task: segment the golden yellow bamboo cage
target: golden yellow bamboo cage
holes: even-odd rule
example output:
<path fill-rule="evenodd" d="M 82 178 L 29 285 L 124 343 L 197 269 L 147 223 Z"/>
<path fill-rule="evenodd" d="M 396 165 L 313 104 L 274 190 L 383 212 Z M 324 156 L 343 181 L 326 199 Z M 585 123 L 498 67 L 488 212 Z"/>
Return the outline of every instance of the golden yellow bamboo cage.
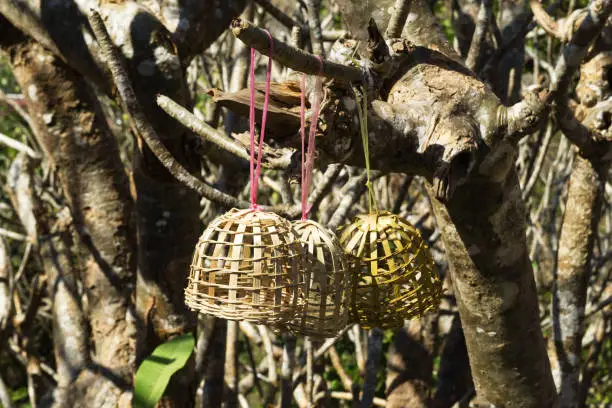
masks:
<path fill-rule="evenodd" d="M 304 305 L 302 294 L 305 284 L 304 259 L 301 246 L 293 230 L 290 222 L 275 214 L 251 209 L 243 210 L 234 209 L 213 220 L 203 233 L 196 246 L 185 293 L 186 304 L 193 310 L 231 320 L 244 320 L 259 324 L 278 325 L 292 319 L 301 312 Z"/>
<path fill-rule="evenodd" d="M 334 234 L 330 231 L 313 220 L 301 220 L 293 223 L 294 228 L 304 250 L 307 273 L 304 297 L 306 304 L 302 312 L 283 329 L 296 334 L 320 338 L 333 337 L 347 325 L 351 283 L 351 276 L 346 263 L 344 252 Z"/>
<path fill-rule="evenodd" d="M 421 317 L 425 312 L 437 309 L 443 293 L 441 281 L 437 275 L 432 257 L 418 230 L 407 221 L 396 215 L 389 212 L 374 213 L 358 215 L 352 223 L 341 228 L 339 240 L 348 255 L 349 268 L 354 275 L 351 305 L 351 321 L 359 324 L 365 328 L 377 327 L 385 329 L 402 327 L 404 320 Z"/>

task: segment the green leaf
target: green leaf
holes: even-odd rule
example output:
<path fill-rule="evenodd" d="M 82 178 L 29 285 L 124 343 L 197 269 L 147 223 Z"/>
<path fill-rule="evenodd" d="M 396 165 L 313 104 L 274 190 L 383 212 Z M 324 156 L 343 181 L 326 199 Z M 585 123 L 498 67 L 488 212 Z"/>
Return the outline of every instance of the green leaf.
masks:
<path fill-rule="evenodd" d="M 11 391 L 11 398 L 13 402 L 17 402 L 28 397 L 28 392 L 26 387 L 22 387 Z"/>
<path fill-rule="evenodd" d="M 190 334 L 187 334 L 174 338 L 158 346 L 149 357 L 144 360 L 136 373 L 133 408 L 153 408 L 162 396 L 173 374 L 184 366 L 194 349 L 194 337 Z"/>

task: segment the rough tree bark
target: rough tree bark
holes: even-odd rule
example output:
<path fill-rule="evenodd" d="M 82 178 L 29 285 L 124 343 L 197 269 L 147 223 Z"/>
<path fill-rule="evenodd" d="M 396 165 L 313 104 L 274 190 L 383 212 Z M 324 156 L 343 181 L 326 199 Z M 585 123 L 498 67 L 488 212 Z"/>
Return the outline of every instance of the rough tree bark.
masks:
<path fill-rule="evenodd" d="M 132 205 L 127 178 L 122 166 L 116 141 L 108 128 L 95 96 L 85 81 L 71 69 L 36 42 L 25 41 L 8 49 L 15 76 L 23 89 L 33 121 L 48 151 L 52 156 L 48 158 L 58 173 L 61 185 L 66 197 L 85 258 L 84 282 L 87 298 L 87 314 L 91 325 L 94 348 L 94 362 L 115 377 L 129 384 L 134 362 L 134 316 L 130 298 L 135 282 L 135 239 L 132 224 Z M 90 388 L 91 393 L 103 391 Z M 115 398 L 120 398 L 117 389 Z M 103 398 L 113 398 L 106 394 Z"/>
<path fill-rule="evenodd" d="M 59 174 L 61 184 L 71 209 L 72 218 L 85 250 L 88 254 L 84 282 L 87 289 L 88 307 L 96 350 L 96 361 L 105 367 L 126 369 L 133 361 L 133 330 L 129 309 L 129 296 L 133 288 L 135 275 L 134 240 L 131 219 L 132 204 L 126 175 L 120 160 L 117 144 L 107 125 L 95 98 L 84 80 L 35 42 L 28 42 L 9 50 L 15 75 L 25 93 L 31 115 L 39 133 L 53 157 L 49 158 Z"/>
<path fill-rule="evenodd" d="M 559 244 L 557 277 L 553 305 L 554 351 L 556 355 L 553 374 L 559 393 L 559 403 L 561 407 L 577 407 L 582 348 L 581 344 L 584 331 L 584 318 L 587 292 L 591 270 L 592 251 L 603 202 L 606 168 L 598 168 L 589 160 L 577 154 L 574 160 Z"/>
<path fill-rule="evenodd" d="M 553 407 L 556 395 L 539 321 L 539 312 L 534 279 L 525 241 L 525 209 L 515 172 L 511 170 L 499 180 L 484 179 L 474 180 L 457 191 L 446 207 L 436 199 L 432 201 L 447 253 L 455 292 L 463 326 L 478 402 L 510 407 Z M 466 208 L 478 208 L 478 211 L 465 211 Z"/>
<path fill-rule="evenodd" d="M 549 342 L 549 352 L 554 378 L 559 394 L 559 407 L 578 407 L 581 401 L 579 380 L 582 360 L 582 340 L 585 330 L 585 310 L 592 267 L 593 248 L 598 231 L 601 212 L 604 205 L 604 191 L 612 159 L 612 142 L 609 136 L 610 120 L 611 88 L 609 72 L 612 65 L 610 28 L 608 24 L 593 45 L 589 57 L 580 68 L 580 79 L 576 87 L 579 104 L 570 105 L 567 91 L 560 92 L 555 112 L 558 121 L 566 137 L 578 147 L 573 164 L 557 254 L 557 271 L 552 304 L 553 336 Z"/>

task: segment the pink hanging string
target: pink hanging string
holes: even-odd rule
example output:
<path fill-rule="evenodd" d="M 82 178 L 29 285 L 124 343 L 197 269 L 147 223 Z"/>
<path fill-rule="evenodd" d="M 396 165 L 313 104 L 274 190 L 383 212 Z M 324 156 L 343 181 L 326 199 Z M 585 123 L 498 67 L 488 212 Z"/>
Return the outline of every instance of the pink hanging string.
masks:
<path fill-rule="evenodd" d="M 302 149 L 302 171 L 301 169 L 302 181 L 301 201 L 302 209 L 302 220 L 306 220 L 310 214 L 311 207 L 307 202 L 313 175 L 315 148 L 315 137 L 320 110 L 321 100 L 322 102 L 323 61 L 321 57 L 317 56 L 320 62 L 320 70 L 315 82 L 315 89 L 314 100 L 309 131 L 307 152 L 305 152 L 305 74 L 302 74 L 301 83 L 301 102 L 300 117 L 301 125 L 300 130 Z"/>
<path fill-rule="evenodd" d="M 250 176 L 251 208 L 257 210 L 259 209 L 257 202 L 258 183 L 260 178 L 261 168 L 262 150 L 265 133 L 267 115 L 269 104 L 269 95 L 271 79 L 271 67 L 274 45 L 272 37 L 268 30 L 264 30 L 267 34 L 270 42 L 266 77 L 264 103 L 262 114 L 262 118 L 258 148 L 257 161 L 255 165 L 255 71 L 255 49 L 251 47 L 250 58 L 250 110 L 249 114 L 250 134 Z"/>

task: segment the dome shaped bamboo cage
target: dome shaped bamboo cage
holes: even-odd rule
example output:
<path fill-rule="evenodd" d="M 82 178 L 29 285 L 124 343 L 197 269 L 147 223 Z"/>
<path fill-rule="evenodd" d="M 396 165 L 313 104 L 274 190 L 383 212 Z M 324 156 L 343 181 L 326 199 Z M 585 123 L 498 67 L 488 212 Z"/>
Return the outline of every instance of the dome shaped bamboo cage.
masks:
<path fill-rule="evenodd" d="M 433 260 L 426 244 L 418 230 L 407 221 L 396 215 L 389 212 L 376 212 L 357 216 L 352 223 L 341 228 L 339 240 L 348 255 L 349 269 L 354 273 L 351 306 L 351 321 L 359 324 L 365 328 L 378 327 L 382 329 L 398 328 L 402 326 L 404 320 L 421 317 L 424 313 L 438 308 L 443 293 L 442 284 L 436 272 Z"/>
<path fill-rule="evenodd" d="M 284 327 L 287 331 L 297 334 L 320 338 L 333 337 L 347 325 L 351 285 L 351 276 L 346 263 L 346 257 L 343 250 L 334 234 L 330 231 L 313 220 L 303 220 L 292 223 L 303 248 L 307 272 L 304 299 L 306 303 L 302 313 Z"/>
<path fill-rule="evenodd" d="M 293 318 L 300 313 L 304 304 L 302 293 L 305 283 L 305 272 L 301 245 L 295 235 L 290 222 L 275 214 L 251 209 L 243 210 L 234 209 L 212 221 L 203 233 L 196 246 L 185 293 L 186 304 L 193 310 L 230 320 L 244 320 L 259 324 L 274 325 L 281 324 Z"/>

